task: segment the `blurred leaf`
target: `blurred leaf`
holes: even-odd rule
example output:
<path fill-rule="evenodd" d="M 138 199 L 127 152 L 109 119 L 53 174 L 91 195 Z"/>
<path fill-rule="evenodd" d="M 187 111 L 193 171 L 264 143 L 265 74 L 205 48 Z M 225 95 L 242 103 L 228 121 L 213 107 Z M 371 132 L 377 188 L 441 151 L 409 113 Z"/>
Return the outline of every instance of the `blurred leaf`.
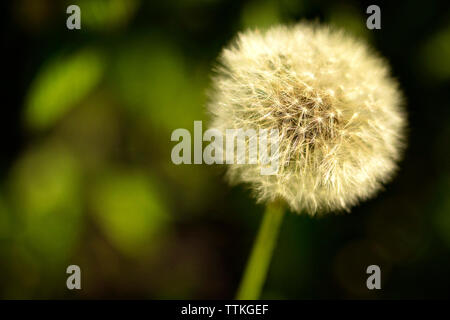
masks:
<path fill-rule="evenodd" d="M 132 255 L 139 254 L 143 254 L 142 250 L 147 246 L 151 245 L 157 236 L 166 231 L 167 223 L 169 221 L 168 210 L 159 193 L 157 184 L 140 172 L 114 171 L 102 176 L 97 182 L 92 190 L 91 199 L 92 207 L 99 225 L 102 229 L 108 239 L 120 250 L 124 253 Z"/>
<path fill-rule="evenodd" d="M 104 58 L 100 52 L 94 49 L 83 49 L 72 55 L 53 59 L 48 64 L 43 67 L 34 80 L 29 91 L 26 103 L 25 116 L 26 121 L 29 126 L 34 129 L 45 129 L 51 126 L 57 121 L 71 108 L 82 100 L 99 82 L 102 76 L 104 68 Z"/>
<path fill-rule="evenodd" d="M 70 255 L 79 235 L 81 219 L 80 184 L 80 169 L 76 160 L 65 148 L 57 144 L 50 144 L 30 151 L 21 157 L 14 167 L 11 177 L 11 187 L 12 197 L 15 207 L 21 218 L 24 228 L 20 235 L 25 245 L 29 246 L 36 252 L 48 269 L 52 267 L 51 263 L 57 265 L 67 259 Z"/>
<path fill-rule="evenodd" d="M 372 32 L 366 27 L 366 21 L 368 16 L 365 16 L 363 12 L 350 5 L 337 5 L 329 7 L 328 13 L 328 21 L 333 25 L 339 27 L 343 29 L 354 36 L 364 39 L 371 40 Z"/>
<path fill-rule="evenodd" d="M 89 29 L 98 30 L 110 30 L 119 28 L 126 24 L 131 19 L 138 8 L 140 1 L 134 0 L 81 0 L 77 1 L 67 1 L 68 3 L 80 5 L 82 19 L 82 29 L 85 27 Z"/>
<path fill-rule="evenodd" d="M 425 71 L 438 80 L 444 80 L 450 78 L 450 62 L 449 58 L 450 54 L 450 26 L 445 28 L 432 35 L 421 49 L 420 54 L 422 65 Z"/>
<path fill-rule="evenodd" d="M 184 57 L 179 54 L 179 50 L 169 43 L 156 37 L 137 39 L 123 46 L 118 54 L 114 76 L 114 81 L 120 95 L 129 111 L 141 121 L 145 120 L 150 124 L 153 130 L 157 132 L 162 129 L 171 130 L 192 125 L 193 120 L 202 119 L 204 115 L 205 88 L 207 83 L 207 70 L 188 68 L 185 64 Z"/>
<path fill-rule="evenodd" d="M 270 0 L 264 0 L 262 1 L 254 1 L 250 2 L 243 8 L 242 15 L 241 19 L 243 28 L 266 28 L 279 23 L 282 21 L 279 4 L 278 1 Z"/>

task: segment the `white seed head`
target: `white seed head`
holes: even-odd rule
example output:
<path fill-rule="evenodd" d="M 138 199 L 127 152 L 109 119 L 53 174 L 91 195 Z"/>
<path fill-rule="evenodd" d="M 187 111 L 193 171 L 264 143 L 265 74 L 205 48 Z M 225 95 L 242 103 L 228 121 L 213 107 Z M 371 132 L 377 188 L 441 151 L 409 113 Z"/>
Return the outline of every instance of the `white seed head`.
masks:
<path fill-rule="evenodd" d="M 314 214 L 321 212 L 347 210 L 359 201 L 373 196 L 392 176 L 403 149 L 406 118 L 402 104 L 403 98 L 396 81 L 390 77 L 388 64 L 364 44 L 338 30 L 314 24 L 302 23 L 292 27 L 276 26 L 265 32 L 249 31 L 239 34 L 236 40 L 222 52 L 213 85 L 209 107 L 213 117 L 212 126 L 221 130 L 233 128 L 252 129 L 279 129 L 279 152 L 275 155 L 280 164 L 277 175 L 260 175 L 261 164 L 232 164 L 228 166 L 228 175 L 231 181 L 249 183 L 258 200 L 265 202 L 283 198 L 293 211 Z"/>

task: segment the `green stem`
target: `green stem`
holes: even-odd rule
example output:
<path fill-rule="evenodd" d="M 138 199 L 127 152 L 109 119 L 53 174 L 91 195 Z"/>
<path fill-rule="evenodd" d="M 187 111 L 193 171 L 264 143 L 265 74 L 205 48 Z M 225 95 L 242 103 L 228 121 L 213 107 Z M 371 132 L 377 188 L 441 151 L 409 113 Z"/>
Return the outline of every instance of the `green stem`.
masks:
<path fill-rule="evenodd" d="M 275 202 L 267 205 L 265 213 L 255 242 L 242 279 L 237 294 L 236 299 L 241 300 L 253 300 L 258 299 L 265 281 L 272 254 L 275 247 L 279 231 L 282 221 L 284 213 L 284 208 L 281 202 Z"/>

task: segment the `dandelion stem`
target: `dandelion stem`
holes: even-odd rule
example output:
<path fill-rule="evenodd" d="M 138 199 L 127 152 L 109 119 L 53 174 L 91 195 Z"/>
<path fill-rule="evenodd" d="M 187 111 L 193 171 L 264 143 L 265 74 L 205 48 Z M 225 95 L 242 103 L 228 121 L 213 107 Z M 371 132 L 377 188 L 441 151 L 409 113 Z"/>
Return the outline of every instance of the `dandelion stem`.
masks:
<path fill-rule="evenodd" d="M 276 245 L 278 235 L 283 218 L 284 212 L 284 205 L 280 202 L 274 202 L 267 205 L 261 225 L 256 239 L 242 279 L 237 294 L 236 299 L 241 300 L 253 300 L 258 299 L 265 281 L 268 269 L 273 252 Z"/>

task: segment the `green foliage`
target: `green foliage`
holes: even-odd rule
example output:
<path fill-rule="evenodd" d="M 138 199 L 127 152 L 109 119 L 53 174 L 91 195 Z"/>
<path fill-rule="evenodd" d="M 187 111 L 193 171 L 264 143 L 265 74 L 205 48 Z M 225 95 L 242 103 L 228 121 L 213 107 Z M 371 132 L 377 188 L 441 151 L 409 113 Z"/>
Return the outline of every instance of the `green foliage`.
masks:
<path fill-rule="evenodd" d="M 420 51 L 421 57 L 421 61 L 422 69 L 434 78 L 441 81 L 445 80 L 450 78 L 450 61 L 448 58 L 450 55 L 450 25 L 434 34 L 433 33 L 423 46 Z"/>
<path fill-rule="evenodd" d="M 102 77 L 105 65 L 103 56 L 98 50 L 91 48 L 80 50 L 73 54 L 52 59 L 40 70 L 32 84 L 26 101 L 25 118 L 27 125 L 33 129 L 46 129 L 50 127 L 79 102 L 99 83 Z"/>
<path fill-rule="evenodd" d="M 170 160 L 170 133 L 177 128 L 192 130 L 193 120 L 208 120 L 205 106 L 211 75 L 221 48 L 238 32 L 248 27 L 267 28 L 274 24 L 314 19 L 341 27 L 376 44 L 389 58 L 398 79 L 407 94 L 407 108 L 411 110 L 410 146 L 397 178 L 380 197 L 355 209 L 351 215 L 315 219 L 287 214 L 263 297 L 288 298 L 360 298 L 345 285 L 359 281 L 355 271 L 365 250 L 347 250 L 359 243 L 368 243 L 390 263 L 395 263 L 391 280 L 379 296 L 383 298 L 399 297 L 448 296 L 447 258 L 450 246 L 449 191 L 447 134 L 438 141 L 434 132 L 448 126 L 448 81 L 450 73 L 448 17 L 433 5 L 398 4 L 406 10 L 382 7 L 382 30 L 367 30 L 365 7 L 350 0 L 337 3 L 289 0 L 238 1 L 208 0 L 181 0 L 165 2 L 130 0 L 13 1 L 6 27 L 13 50 L 23 43 L 23 52 L 10 62 L 19 65 L 6 90 L 20 104 L 5 104 L 4 123 L 11 121 L 4 138 L 8 140 L 2 151 L 0 193 L 0 298 L 77 298 L 77 292 L 68 292 L 65 287 L 67 264 L 79 264 L 82 269 L 82 298 L 202 298 L 232 298 L 263 210 L 250 200 L 250 193 L 244 186 L 229 188 L 223 178 L 223 166 L 175 165 Z M 65 9 L 71 3 L 81 7 L 81 30 L 67 30 Z M 22 119 L 16 120 L 15 112 L 20 112 Z"/>
<path fill-rule="evenodd" d="M 92 191 L 91 198 L 92 208 L 96 217 L 97 222 L 111 243 L 124 253 L 133 255 L 145 253 L 141 250 L 157 238 L 157 236 L 167 228 L 167 224 L 170 219 L 167 206 L 158 192 L 159 188 L 156 182 L 147 176 L 143 172 L 129 171 L 125 170 L 108 172 L 101 176 L 95 184 Z"/>
<path fill-rule="evenodd" d="M 82 14 L 83 27 L 94 30 L 110 31 L 124 26 L 132 17 L 138 8 L 140 1 L 134 0 L 80 0 L 78 1 L 69 1 L 71 4 L 79 4 Z"/>
<path fill-rule="evenodd" d="M 243 28 L 266 28 L 272 25 L 281 23 L 282 19 L 281 16 L 280 7 L 278 1 L 268 0 L 264 0 L 262 1 L 254 1 L 250 2 L 245 6 L 243 10 L 241 19 Z"/>
<path fill-rule="evenodd" d="M 175 46 L 169 42 L 161 40 L 153 35 L 151 38 L 142 37 L 127 43 L 119 49 L 113 75 L 114 85 L 118 88 L 118 93 L 123 100 L 125 106 L 133 116 L 144 117 L 155 131 L 164 130 L 191 125 L 193 119 L 200 119 L 204 117 L 203 109 L 205 93 L 204 89 L 206 82 L 206 70 L 202 73 L 187 67 L 183 57 Z M 191 117 L 186 117 L 187 111 Z"/>
<path fill-rule="evenodd" d="M 20 222 L 23 227 L 22 232 L 17 235 L 22 243 L 27 247 L 32 249 L 44 264 L 52 262 L 52 267 L 66 261 L 78 240 L 81 224 L 81 203 L 80 194 L 81 170 L 76 160 L 63 146 L 51 143 L 34 149 L 27 153 L 17 162 L 11 176 L 11 193 L 15 210 L 20 215 Z"/>
<path fill-rule="evenodd" d="M 369 15 L 364 15 L 364 12 L 352 6 L 343 4 L 345 5 L 336 5 L 329 8 L 328 13 L 330 23 L 338 27 L 343 29 L 348 32 L 354 36 L 365 39 L 370 40 L 373 33 L 366 27 L 366 20 Z"/>

